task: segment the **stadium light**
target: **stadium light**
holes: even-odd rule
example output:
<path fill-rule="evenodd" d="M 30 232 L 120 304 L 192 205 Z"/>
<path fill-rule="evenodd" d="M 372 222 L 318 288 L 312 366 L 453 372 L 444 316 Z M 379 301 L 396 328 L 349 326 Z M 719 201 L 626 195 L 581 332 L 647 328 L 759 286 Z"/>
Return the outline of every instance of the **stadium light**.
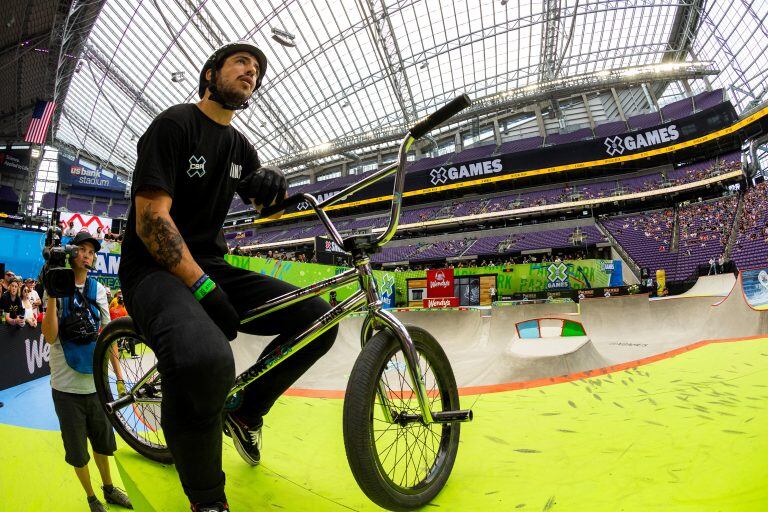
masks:
<path fill-rule="evenodd" d="M 36 159 L 40 157 L 41 153 L 41 151 L 40 150 L 36 148 L 32 148 L 30 154 L 30 156 L 32 159 Z"/>
<path fill-rule="evenodd" d="M 272 28 L 272 39 L 274 40 L 283 46 L 288 47 L 294 47 L 297 45 L 294 41 L 296 36 L 286 31 L 276 28 Z"/>

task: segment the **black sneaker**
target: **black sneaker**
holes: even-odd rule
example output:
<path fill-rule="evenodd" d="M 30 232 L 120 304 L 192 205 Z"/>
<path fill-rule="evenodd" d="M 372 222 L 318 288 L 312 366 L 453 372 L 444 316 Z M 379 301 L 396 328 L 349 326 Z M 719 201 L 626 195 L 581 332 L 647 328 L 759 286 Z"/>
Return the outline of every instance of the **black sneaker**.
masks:
<path fill-rule="evenodd" d="M 107 512 L 107 510 L 102 502 L 97 499 L 93 499 L 88 501 L 89 507 L 90 512 Z"/>
<path fill-rule="evenodd" d="M 104 490 L 104 498 L 107 503 L 116 505 L 130 509 L 134 509 L 127 494 L 122 490 L 118 488 L 113 486 L 111 491 L 107 492 L 102 485 L 102 489 Z"/>
<path fill-rule="evenodd" d="M 234 445 L 240 456 L 250 465 L 255 466 L 259 464 L 260 460 L 260 452 L 262 441 L 262 436 L 261 429 L 263 422 L 256 427 L 250 427 L 245 424 L 230 414 L 226 414 L 224 420 L 224 433 L 233 439 Z"/>
<path fill-rule="evenodd" d="M 221 502 L 216 502 L 216 503 L 204 505 L 196 504 L 191 504 L 191 512 L 226 512 L 230 510 L 227 503 Z"/>

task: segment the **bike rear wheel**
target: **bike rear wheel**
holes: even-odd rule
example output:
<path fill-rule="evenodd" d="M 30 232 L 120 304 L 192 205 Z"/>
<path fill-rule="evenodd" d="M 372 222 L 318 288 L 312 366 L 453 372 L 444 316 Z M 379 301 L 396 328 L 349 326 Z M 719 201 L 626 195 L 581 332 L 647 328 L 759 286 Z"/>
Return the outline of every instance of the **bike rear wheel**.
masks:
<path fill-rule="evenodd" d="M 420 409 L 399 342 L 390 331 L 383 330 L 371 338 L 359 356 L 350 375 L 344 402 L 343 427 L 346 455 L 356 481 L 366 495 L 379 506 L 392 510 L 408 510 L 426 505 L 440 492 L 450 475 L 458 449 L 460 426 L 459 422 L 425 425 L 421 422 L 398 422 L 397 414 L 420 414 Z M 408 325 L 408 331 L 415 345 L 431 410 L 436 411 L 460 410 L 459 399 L 454 376 L 447 357 L 437 341 L 425 330 Z M 382 391 L 378 392 L 381 383 Z"/>
<path fill-rule="evenodd" d="M 106 404 L 113 402 L 122 396 L 136 392 L 135 386 L 157 362 L 155 355 L 143 338 L 137 333 L 130 317 L 122 317 L 111 322 L 102 331 L 98 339 L 94 355 L 94 376 L 97 394 L 107 416 L 118 434 L 127 444 L 144 456 L 154 461 L 169 464 L 174 461 L 167 446 L 161 425 L 161 407 L 162 391 L 160 375 L 154 370 L 149 382 L 143 386 L 142 397 L 134 402 L 112 412 L 107 409 Z M 124 392 L 120 387 L 118 380 L 123 382 Z"/>

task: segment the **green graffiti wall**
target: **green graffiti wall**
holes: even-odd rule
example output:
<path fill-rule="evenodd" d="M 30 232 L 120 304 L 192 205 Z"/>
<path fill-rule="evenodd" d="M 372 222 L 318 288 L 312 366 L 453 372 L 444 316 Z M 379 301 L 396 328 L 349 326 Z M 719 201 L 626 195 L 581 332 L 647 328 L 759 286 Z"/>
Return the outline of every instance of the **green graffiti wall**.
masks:
<path fill-rule="evenodd" d="M 623 285 L 622 267 L 619 260 L 567 260 L 560 263 L 537 263 L 490 267 L 454 268 L 454 276 L 483 275 L 496 274 L 498 295 L 510 295 L 514 293 L 559 290 L 594 288 Z M 306 286 L 341 273 L 348 268 L 334 266 L 231 255 L 226 255 L 226 260 L 232 265 L 280 279 L 300 287 Z M 412 278 L 426 278 L 426 271 L 389 272 L 373 271 L 386 302 L 391 306 L 404 304 L 406 296 L 406 280 Z M 358 286 L 353 283 L 338 290 L 337 295 L 338 300 L 346 299 Z M 327 293 L 323 297 L 328 300 Z"/>
<path fill-rule="evenodd" d="M 224 258 L 232 265 L 279 279 L 299 287 L 304 287 L 334 276 L 348 269 L 348 267 L 286 261 L 272 259 L 241 256 L 228 255 Z M 395 278 L 393 272 L 374 271 L 374 275 L 377 281 L 384 302 L 390 306 L 394 306 L 394 286 Z M 359 286 L 355 283 L 351 283 L 337 290 L 337 299 L 340 301 L 350 296 Z M 328 301 L 328 293 L 321 296 Z"/>
<path fill-rule="evenodd" d="M 455 268 L 454 275 L 458 277 L 473 275 L 497 275 L 497 290 L 499 295 L 510 295 L 515 293 L 607 287 L 624 285 L 620 260 L 567 260 L 559 263 L 550 262 L 487 267 Z M 409 278 L 426 278 L 426 271 L 394 272 L 397 301 L 406 296 L 406 283 Z"/>

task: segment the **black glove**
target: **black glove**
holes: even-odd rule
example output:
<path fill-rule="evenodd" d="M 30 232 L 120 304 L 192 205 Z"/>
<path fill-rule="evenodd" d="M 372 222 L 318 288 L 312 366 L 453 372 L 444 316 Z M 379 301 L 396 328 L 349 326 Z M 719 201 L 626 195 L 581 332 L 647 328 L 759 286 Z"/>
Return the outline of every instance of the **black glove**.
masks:
<path fill-rule="evenodd" d="M 281 201 L 285 198 L 287 188 L 287 181 L 283 173 L 280 169 L 272 167 L 262 167 L 251 173 L 239 182 L 236 191 L 245 204 L 251 204 L 251 200 L 257 205 L 264 207 L 272 205 L 276 200 Z"/>
<path fill-rule="evenodd" d="M 229 300 L 227 294 L 218 286 L 205 274 L 190 288 L 194 295 L 207 314 L 222 331 L 230 342 L 237 337 L 238 327 L 240 323 L 238 314 Z"/>

